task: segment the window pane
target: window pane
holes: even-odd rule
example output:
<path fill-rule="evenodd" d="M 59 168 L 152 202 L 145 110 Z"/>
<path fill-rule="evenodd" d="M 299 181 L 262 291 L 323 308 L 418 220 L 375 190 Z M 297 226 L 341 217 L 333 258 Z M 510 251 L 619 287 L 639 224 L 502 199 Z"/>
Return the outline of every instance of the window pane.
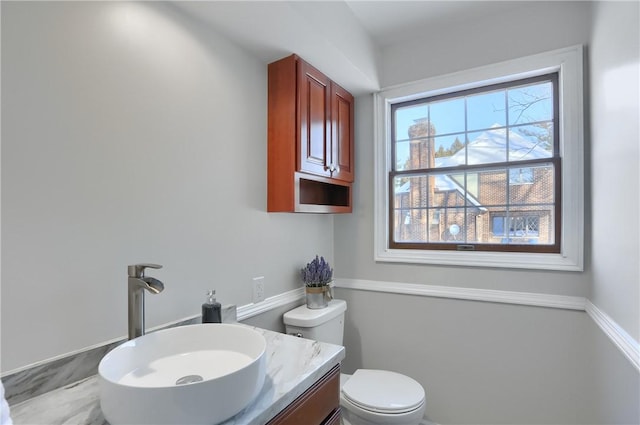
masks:
<path fill-rule="evenodd" d="M 465 208 L 445 208 L 442 217 L 442 222 L 439 227 L 440 233 L 440 238 L 439 242 L 458 243 L 465 243 L 467 240 L 467 230 Z"/>
<path fill-rule="evenodd" d="M 453 135 L 435 137 L 434 141 L 435 157 L 433 166 L 437 168 L 442 167 L 456 166 L 465 163 L 465 151 L 464 149 L 465 145 L 463 141 L 465 140 L 464 134 L 455 134 Z"/>
<path fill-rule="evenodd" d="M 529 167 L 527 168 L 513 168 L 509 169 L 509 185 L 532 184 L 534 181 L 534 177 L 533 168 Z"/>
<path fill-rule="evenodd" d="M 435 154 L 434 139 L 430 137 L 433 133 L 433 127 L 425 118 L 414 122 L 408 129 L 408 135 L 410 138 L 408 142 L 396 142 L 396 163 L 395 165 L 397 170 L 407 170 L 433 167 Z"/>
<path fill-rule="evenodd" d="M 488 243 L 511 244 L 525 245 L 530 244 L 553 244 L 554 234 L 552 215 L 552 208 L 544 207 L 539 208 L 513 209 L 491 212 L 491 227 L 487 241 Z"/>
<path fill-rule="evenodd" d="M 398 171 L 406 170 L 409 163 L 408 161 L 409 157 L 410 149 L 410 143 L 407 139 L 406 141 L 396 142 L 394 145 L 395 153 L 394 151 L 395 157 L 395 170 Z"/>
<path fill-rule="evenodd" d="M 486 170 L 478 172 L 477 175 L 478 195 L 477 197 L 479 204 L 485 207 L 489 207 L 499 205 L 506 205 L 507 201 L 507 171 L 504 169 L 497 169 L 493 170 Z"/>
<path fill-rule="evenodd" d="M 464 98 L 458 98 L 435 102 L 430 104 L 429 114 L 429 119 L 434 126 L 435 134 L 440 135 L 463 132 L 465 131 L 465 103 Z"/>
<path fill-rule="evenodd" d="M 551 81 L 509 89 L 508 93 L 509 117 L 509 125 L 546 121 L 553 119 L 553 110 L 552 85 Z"/>
<path fill-rule="evenodd" d="M 394 240 L 397 242 L 427 242 L 426 226 L 427 216 L 426 206 L 428 201 L 428 180 L 427 176 L 399 176 L 394 178 L 393 186 L 394 190 Z"/>
<path fill-rule="evenodd" d="M 394 208 L 397 209 L 420 208 L 424 208 L 427 206 L 429 185 L 428 184 L 428 176 L 396 176 L 394 179 Z"/>
<path fill-rule="evenodd" d="M 541 166 L 522 168 L 513 167 L 509 169 L 509 204 L 525 205 L 550 204 L 554 203 L 554 189 L 555 185 L 554 168 L 553 164 L 546 164 Z"/>
<path fill-rule="evenodd" d="M 543 122 L 533 125 L 529 125 L 514 127 L 509 133 L 509 141 L 510 145 L 509 160 L 513 161 L 517 160 L 537 158 L 551 158 L 553 155 L 553 149 L 554 143 L 553 136 L 554 134 L 552 122 Z"/>
<path fill-rule="evenodd" d="M 425 224 L 427 220 L 427 210 L 423 209 L 404 209 L 402 210 L 395 210 L 394 219 L 394 240 L 397 242 L 428 242 L 427 230 Z"/>
<path fill-rule="evenodd" d="M 443 173 L 439 174 L 431 174 L 430 178 L 433 183 L 434 189 L 429 202 L 429 207 L 462 207 L 466 205 L 466 193 L 464 185 L 464 173 L 450 174 L 452 173 Z"/>
<path fill-rule="evenodd" d="M 422 120 L 426 120 L 428 115 L 428 109 L 426 104 L 422 104 L 418 105 L 415 105 L 399 108 L 395 110 L 395 140 L 399 141 L 402 140 L 406 140 L 410 138 L 409 133 L 410 128 Z"/>
<path fill-rule="evenodd" d="M 468 164 L 484 164 L 502 162 L 507 161 L 507 150 L 506 129 L 493 129 L 481 132 L 469 133 L 469 141 L 467 145 L 467 158 Z"/>
<path fill-rule="evenodd" d="M 516 244 L 534 244 L 545 245 L 554 243 L 554 238 L 553 207 L 547 206 L 541 206 L 537 207 L 515 207 L 508 210 L 509 217 L 508 221 L 509 241 L 503 241 L 503 243 Z"/>
<path fill-rule="evenodd" d="M 525 126 L 509 131 L 509 161 L 514 161 L 541 158 L 551 158 L 553 154 L 552 146 L 553 142 L 553 131 L 551 127 L 547 129 L 537 126 Z"/>
<path fill-rule="evenodd" d="M 500 91 L 490 92 L 467 97 L 467 130 L 470 131 L 490 128 L 494 126 L 506 126 L 506 110 L 505 89 Z"/>
<path fill-rule="evenodd" d="M 478 173 L 474 172 L 470 172 L 466 174 L 466 186 L 468 194 L 476 200 L 476 203 L 479 194 Z"/>
<path fill-rule="evenodd" d="M 423 242 L 440 243 L 444 242 L 457 243 L 473 240 L 475 229 L 475 224 L 468 225 L 465 221 L 465 208 L 432 208 L 428 209 L 420 208 L 415 209 L 395 210 L 394 222 L 395 224 L 394 236 L 396 242 Z"/>
<path fill-rule="evenodd" d="M 405 146 L 401 146 L 404 150 L 401 154 L 396 156 L 396 166 L 398 170 L 410 170 L 430 168 L 434 167 L 435 153 L 434 138 L 421 138 L 417 139 L 413 139 Z"/>

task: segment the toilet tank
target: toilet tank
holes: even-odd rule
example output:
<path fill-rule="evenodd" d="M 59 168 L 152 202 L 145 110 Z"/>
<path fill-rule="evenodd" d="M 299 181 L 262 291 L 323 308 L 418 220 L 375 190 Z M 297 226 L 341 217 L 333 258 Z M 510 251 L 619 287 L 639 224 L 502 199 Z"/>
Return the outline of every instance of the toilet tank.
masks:
<path fill-rule="evenodd" d="M 317 309 L 310 309 L 305 305 L 296 308 L 284 314 L 283 319 L 287 334 L 291 334 L 318 341 L 339 345 L 343 345 L 344 317 L 346 309 L 346 301 L 334 299 L 328 302 L 327 308 Z"/>

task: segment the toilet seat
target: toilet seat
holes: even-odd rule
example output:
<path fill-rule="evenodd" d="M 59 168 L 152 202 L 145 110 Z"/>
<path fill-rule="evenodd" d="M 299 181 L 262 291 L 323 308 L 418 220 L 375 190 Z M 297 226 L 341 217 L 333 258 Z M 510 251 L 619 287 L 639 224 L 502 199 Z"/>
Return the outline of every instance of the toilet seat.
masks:
<path fill-rule="evenodd" d="M 421 385 L 410 377 L 390 371 L 378 370 L 358 369 L 342 387 L 342 396 L 351 404 L 365 411 L 388 415 L 400 415 L 412 412 L 423 407 L 425 403 L 425 392 Z"/>

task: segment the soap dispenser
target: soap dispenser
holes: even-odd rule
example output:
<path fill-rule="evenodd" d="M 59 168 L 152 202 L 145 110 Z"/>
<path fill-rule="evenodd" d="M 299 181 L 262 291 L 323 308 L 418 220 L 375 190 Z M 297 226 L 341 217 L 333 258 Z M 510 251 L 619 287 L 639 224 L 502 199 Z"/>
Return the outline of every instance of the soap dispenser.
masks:
<path fill-rule="evenodd" d="M 202 323 L 222 323 L 221 310 L 221 304 L 216 301 L 215 294 L 215 290 L 210 290 L 207 294 L 207 300 L 202 306 Z"/>

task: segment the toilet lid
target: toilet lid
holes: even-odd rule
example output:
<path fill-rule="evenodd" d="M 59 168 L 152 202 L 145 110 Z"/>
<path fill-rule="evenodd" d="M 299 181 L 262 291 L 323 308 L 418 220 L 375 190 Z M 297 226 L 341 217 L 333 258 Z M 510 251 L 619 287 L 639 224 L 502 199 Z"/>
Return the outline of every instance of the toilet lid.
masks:
<path fill-rule="evenodd" d="M 405 413 L 417 409 L 424 403 L 425 393 L 421 385 L 413 379 L 401 374 L 389 371 L 360 369 L 356 371 L 343 387 L 342 391 L 345 398 L 362 409 L 380 413 L 388 413 L 392 414 Z"/>

